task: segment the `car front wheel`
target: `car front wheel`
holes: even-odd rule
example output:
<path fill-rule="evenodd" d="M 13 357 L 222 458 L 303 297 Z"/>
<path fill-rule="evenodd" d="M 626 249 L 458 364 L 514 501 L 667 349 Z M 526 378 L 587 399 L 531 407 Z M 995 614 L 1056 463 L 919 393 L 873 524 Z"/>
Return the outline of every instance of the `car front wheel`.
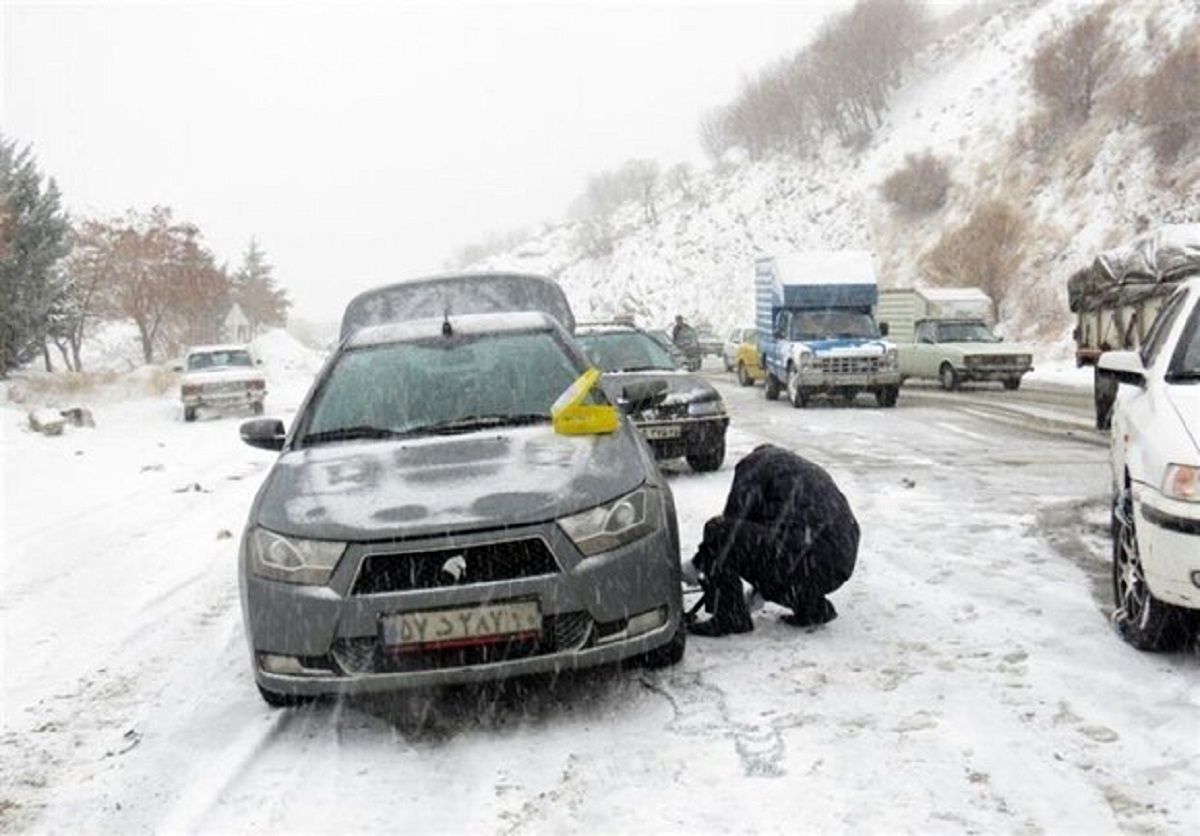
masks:
<path fill-rule="evenodd" d="M 800 384 L 800 379 L 799 372 L 793 367 L 788 370 L 787 392 L 789 400 L 794 408 L 803 408 L 807 406 L 808 398 Z"/>
<path fill-rule="evenodd" d="M 185 407 L 184 412 L 184 418 L 185 422 L 194 422 L 197 416 L 197 409 L 194 407 Z"/>
<path fill-rule="evenodd" d="M 752 387 L 755 381 L 751 378 L 747 370 L 744 362 L 739 362 L 737 368 L 737 378 L 740 385 L 744 387 Z"/>
<path fill-rule="evenodd" d="M 888 386 L 880 389 L 875 392 L 876 401 L 880 407 L 889 408 L 894 407 L 898 401 L 899 390 L 899 386 Z"/>
<path fill-rule="evenodd" d="M 960 383 L 959 375 L 950 363 L 945 363 L 940 367 L 939 377 L 943 390 L 951 391 L 958 390 Z"/>
<path fill-rule="evenodd" d="M 1148 651 L 1164 651 L 1180 648 L 1187 636 L 1187 613 L 1155 598 L 1147 585 L 1140 557 L 1132 498 L 1125 492 L 1114 504 L 1112 524 L 1113 548 L 1113 563 L 1112 570 L 1115 610 L 1112 617 L 1117 630 L 1124 640 L 1139 650 Z"/>
<path fill-rule="evenodd" d="M 689 451 L 686 457 L 688 463 L 692 470 L 698 472 L 708 472 L 718 470 L 723 462 L 725 455 L 725 440 L 723 435 L 704 447 Z"/>
<path fill-rule="evenodd" d="M 1021 377 L 1011 377 L 1003 380 L 1003 385 L 1005 390 L 1012 391 L 1019 389 L 1021 382 Z"/>
<path fill-rule="evenodd" d="M 772 401 L 778 400 L 781 389 L 778 379 L 768 372 L 764 382 L 764 395 L 767 401 Z"/>
<path fill-rule="evenodd" d="M 686 649 L 687 631 L 681 621 L 678 627 L 676 633 L 668 643 L 648 652 L 642 657 L 643 663 L 648 669 L 659 669 L 672 666 L 679 663 L 684 657 Z"/>

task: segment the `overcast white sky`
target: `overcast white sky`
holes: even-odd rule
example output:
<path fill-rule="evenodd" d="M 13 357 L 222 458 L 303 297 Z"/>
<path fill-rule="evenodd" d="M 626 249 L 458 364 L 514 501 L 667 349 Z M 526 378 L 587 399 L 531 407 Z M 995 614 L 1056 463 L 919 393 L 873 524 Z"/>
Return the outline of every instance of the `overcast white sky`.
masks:
<path fill-rule="evenodd" d="M 635 156 L 704 163 L 695 136 L 699 115 L 732 95 L 741 76 L 803 43 L 831 11 L 850 7 L 850 0 L 779 3 L 324 3 L 89 3 L 27 3 L 7 1 L 2 6 L 3 77 L 0 132 L 32 145 L 43 170 L 57 178 L 73 214 L 107 214 L 161 202 L 200 226 L 218 257 L 235 264 L 251 235 L 260 239 L 303 317 L 336 320 L 350 294 L 372 285 L 439 271 L 454 248 L 497 231 L 558 219 L 589 174 Z"/>

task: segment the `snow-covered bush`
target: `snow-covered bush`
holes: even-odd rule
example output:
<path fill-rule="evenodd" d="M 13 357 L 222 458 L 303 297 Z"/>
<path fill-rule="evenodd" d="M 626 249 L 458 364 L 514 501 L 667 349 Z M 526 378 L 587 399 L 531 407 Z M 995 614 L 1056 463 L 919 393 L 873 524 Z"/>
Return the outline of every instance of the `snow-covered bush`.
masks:
<path fill-rule="evenodd" d="M 945 204 L 951 183 L 947 163 L 927 150 L 924 154 L 907 154 L 903 165 L 886 178 L 880 189 L 885 200 L 902 210 L 914 214 L 925 214 L 940 208 Z"/>

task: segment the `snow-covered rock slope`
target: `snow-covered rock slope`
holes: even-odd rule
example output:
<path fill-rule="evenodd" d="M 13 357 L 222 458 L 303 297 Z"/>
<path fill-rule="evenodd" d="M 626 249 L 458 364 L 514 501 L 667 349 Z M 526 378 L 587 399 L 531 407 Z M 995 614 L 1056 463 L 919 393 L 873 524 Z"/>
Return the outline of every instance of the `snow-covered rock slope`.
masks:
<path fill-rule="evenodd" d="M 1155 162 L 1146 131 L 1133 119 L 1116 117 L 1112 108 L 1051 141 L 1037 125 L 1039 108 L 1029 82 L 1029 62 L 1042 35 L 1095 4 L 1069 0 L 1019 0 L 931 45 L 920 54 L 893 98 L 886 120 L 865 149 L 855 152 L 830 141 L 806 158 L 780 157 L 754 162 L 729 163 L 696 177 L 686 196 L 677 191 L 662 196 L 657 225 L 644 224 L 640 207 L 628 205 L 613 215 L 614 245 L 611 254 L 590 257 L 580 243 L 580 223 L 564 222 L 510 251 L 473 266 L 525 270 L 557 277 L 584 318 L 629 311 L 651 326 L 664 323 L 677 312 L 724 329 L 752 320 L 751 264 L 755 255 L 786 249 L 866 248 L 873 250 L 885 285 L 921 284 L 920 260 L 944 232 L 962 223 L 980 202 L 998 196 L 1025 213 L 1031 232 L 1024 265 L 1003 316 L 1014 336 L 1056 340 L 1070 330 L 1064 287 L 1067 275 L 1099 248 L 1131 236 L 1139 224 L 1200 219 L 1200 163 L 1188 154 L 1167 172 Z M 1140 0 L 1116 5 L 1111 29 L 1123 46 L 1123 65 L 1103 95 L 1118 95 L 1117 85 L 1148 72 L 1166 53 L 1166 43 L 1200 20 L 1196 0 Z M 899 214 L 880 197 L 879 185 L 910 154 L 928 149 L 948 160 L 954 184 L 946 207 L 917 220 Z"/>

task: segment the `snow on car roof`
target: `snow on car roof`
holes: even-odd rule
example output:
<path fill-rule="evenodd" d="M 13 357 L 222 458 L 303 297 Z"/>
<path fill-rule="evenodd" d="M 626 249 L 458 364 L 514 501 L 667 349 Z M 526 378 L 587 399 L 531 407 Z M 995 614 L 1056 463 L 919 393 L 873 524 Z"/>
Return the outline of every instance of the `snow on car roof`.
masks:
<path fill-rule="evenodd" d="M 499 313 L 450 315 L 449 321 L 455 334 L 464 335 L 481 335 L 538 330 L 553 330 L 559 326 L 556 320 L 546 313 L 538 312 L 519 312 L 515 313 Z M 441 335 L 445 319 L 440 317 L 364 327 L 354 332 L 346 344 L 351 347 L 410 341 L 433 338 Z"/>
<path fill-rule="evenodd" d="M 938 288 L 923 288 L 919 291 L 927 300 L 943 302 L 958 301 L 985 301 L 991 304 L 991 298 L 979 288 L 952 288 L 940 287 Z"/>
<path fill-rule="evenodd" d="M 249 352 L 249 347 L 244 344 L 212 344 L 189 347 L 186 353 L 189 355 L 203 353 L 211 353 L 237 351 L 244 351 Z"/>
<path fill-rule="evenodd" d="M 623 323 L 582 323 L 577 325 L 576 332 L 577 336 L 613 333 L 621 333 L 640 332 L 640 329 L 635 326 Z"/>

